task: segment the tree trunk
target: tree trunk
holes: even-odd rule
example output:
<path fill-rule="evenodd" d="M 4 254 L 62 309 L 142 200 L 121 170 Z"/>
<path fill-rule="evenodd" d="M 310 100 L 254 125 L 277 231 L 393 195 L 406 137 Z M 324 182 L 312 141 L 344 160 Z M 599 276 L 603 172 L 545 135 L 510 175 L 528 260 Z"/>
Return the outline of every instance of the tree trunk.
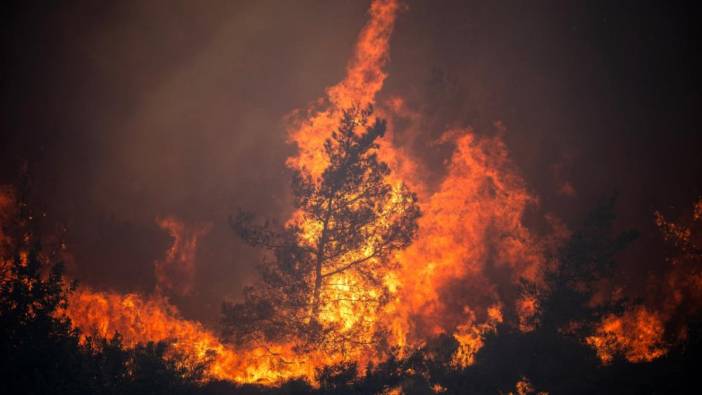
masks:
<path fill-rule="evenodd" d="M 321 271 L 322 267 L 321 260 L 317 259 L 315 270 L 315 280 L 313 296 L 312 317 L 313 320 L 317 320 L 319 314 L 320 294 L 322 282 L 322 278 Z"/>
<path fill-rule="evenodd" d="M 318 320 L 320 305 L 320 297 L 322 282 L 322 268 L 324 259 L 323 258 L 327 241 L 328 225 L 332 210 L 332 196 L 328 198 L 328 203 L 323 224 L 322 234 L 318 243 L 317 250 L 315 270 L 315 281 L 313 293 L 312 316 L 311 314 L 313 320 Z"/>

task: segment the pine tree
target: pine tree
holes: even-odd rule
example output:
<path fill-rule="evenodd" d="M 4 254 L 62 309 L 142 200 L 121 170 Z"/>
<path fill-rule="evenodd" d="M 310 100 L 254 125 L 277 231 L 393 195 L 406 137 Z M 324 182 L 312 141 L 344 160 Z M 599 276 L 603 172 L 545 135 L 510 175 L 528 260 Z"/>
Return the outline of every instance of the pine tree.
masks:
<path fill-rule="evenodd" d="M 268 253 L 258 266 L 261 280 L 257 285 L 245 289 L 243 303 L 224 305 L 225 333 L 238 342 L 302 339 L 304 343 L 328 343 L 332 338 L 337 346 L 352 337 L 364 325 L 360 322 L 342 323 L 329 316 L 336 314 L 335 306 L 342 302 L 353 310 L 368 312 L 376 309 L 383 304 L 385 295 L 382 275 L 392 266 L 391 253 L 407 246 L 415 236 L 419 214 L 416 195 L 403 184 L 391 185 L 388 181 L 390 168 L 378 158 L 378 139 L 383 137 L 387 125 L 380 119 L 371 120 L 371 109 L 346 111 L 338 128 L 323 145 L 327 166 L 321 176 L 313 177 L 302 170 L 293 175 L 292 187 L 296 212 L 295 219 L 277 231 L 271 223 L 255 226 L 252 214 L 242 213 L 231 219 L 232 226 L 248 244 L 262 248 Z"/>

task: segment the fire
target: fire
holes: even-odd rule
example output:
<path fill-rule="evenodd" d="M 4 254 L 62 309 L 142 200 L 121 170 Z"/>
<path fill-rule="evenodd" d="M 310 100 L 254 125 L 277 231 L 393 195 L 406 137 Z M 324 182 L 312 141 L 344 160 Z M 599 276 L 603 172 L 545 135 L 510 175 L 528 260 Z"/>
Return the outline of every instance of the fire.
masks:
<path fill-rule="evenodd" d="M 145 297 L 135 294 L 121 294 L 109 292 L 99 292 L 81 287 L 70 296 L 66 313 L 74 326 L 81 329 L 83 336 L 98 336 L 110 339 L 118 332 L 125 346 L 130 346 L 149 341 L 172 341 L 173 350 L 183 353 L 196 361 L 212 360 L 206 376 L 211 379 L 229 380 L 233 382 L 271 384 L 287 379 L 298 377 L 313 377 L 315 365 L 311 359 L 299 359 L 290 348 L 278 345 L 271 345 L 267 347 L 255 347 L 245 350 L 236 350 L 232 347 L 221 342 L 215 333 L 205 328 L 200 323 L 182 319 L 175 307 L 162 296 Z"/>
<path fill-rule="evenodd" d="M 532 383 L 526 377 L 522 377 L 515 385 L 515 392 L 509 392 L 509 395 L 527 395 L 531 394 L 542 395 L 548 395 L 548 392 L 540 391 L 536 391 Z"/>
<path fill-rule="evenodd" d="M 209 224 L 190 228 L 173 216 L 156 222 L 173 237 L 173 243 L 167 250 L 164 258 L 155 262 L 157 280 L 154 295 L 123 294 L 112 292 L 100 292 L 83 286 L 71 293 L 64 314 L 70 319 L 73 326 L 81 330 L 81 338 L 84 342 L 89 337 L 94 337 L 110 339 L 119 334 L 125 347 L 132 347 L 140 343 L 169 341 L 173 352 L 187 356 L 193 363 L 210 361 L 206 377 L 210 379 L 227 380 L 239 383 L 256 383 L 270 385 L 293 378 L 304 377 L 313 382 L 316 366 L 340 362 L 319 353 L 311 353 L 302 357 L 295 352 L 292 344 L 278 344 L 252 345 L 244 349 L 237 349 L 220 341 L 216 333 L 204 327 L 201 323 L 183 319 L 176 306 L 172 305 L 163 293 L 162 289 L 187 290 L 185 281 L 190 277 L 176 277 L 180 282 L 174 281 L 172 271 L 180 268 L 192 271 L 197 250 L 197 240 L 209 230 Z M 173 284 L 182 286 L 174 289 Z M 171 271 L 164 271 L 164 267 Z"/>
<path fill-rule="evenodd" d="M 499 306 L 493 306 L 488 309 L 488 321 L 476 325 L 474 315 L 469 309 L 466 309 L 466 313 L 470 318 L 467 322 L 458 326 L 453 335 L 458 342 L 458 348 L 454 354 L 451 362 L 456 367 L 466 367 L 472 365 L 474 362 L 475 355 L 479 349 L 483 346 L 483 335 L 487 332 L 496 330 L 496 324 L 501 323 L 503 319 Z"/>
<path fill-rule="evenodd" d="M 375 298 L 362 285 L 363 281 L 348 275 L 338 277 L 327 289 L 335 303 L 323 307 L 323 319 L 328 323 L 338 323 L 342 332 L 363 320 L 364 336 L 371 337 L 374 332 L 388 332 L 390 344 L 406 350 L 418 346 L 429 336 L 445 333 L 454 334 L 460 345 L 454 360 L 461 366 L 469 365 L 482 343 L 482 335 L 502 321 L 501 305 L 506 302 L 519 311 L 520 319 L 525 322 L 538 311 L 537 304 L 518 292 L 506 300 L 499 296 L 488 271 L 493 270 L 503 272 L 515 286 L 522 280 L 542 286 L 542 273 L 547 267 L 543 244 L 521 222 L 525 209 L 538 202 L 526 189 L 523 182 L 510 163 L 506 148 L 499 138 L 478 138 L 469 130 L 448 131 L 436 144 L 453 144 L 456 150 L 448 165 L 448 172 L 438 189 L 433 191 L 416 177 L 422 167 L 408 153 L 393 144 L 392 115 L 416 120 L 420 117 L 407 108 L 402 99 L 397 97 L 377 107 L 377 112 L 390 121 L 386 137 L 380 141 L 380 157 L 393 169 L 388 182 L 395 186 L 406 182 L 421 195 L 420 204 L 423 214 L 419 223 L 419 235 L 410 248 L 396 255 L 397 269 L 382 273 L 383 282 L 392 300 L 379 311 L 373 303 L 357 303 Z M 388 59 L 388 41 L 399 6 L 395 1 L 377 1 L 371 6 L 370 20 L 361 33 L 345 79 L 327 90 L 327 95 L 304 111 L 296 111 L 289 117 L 289 140 L 297 145 L 298 154 L 288 159 L 288 165 L 315 178 L 319 176 L 327 164 L 322 149 L 324 142 L 335 128 L 344 109 L 373 105 L 386 77 L 383 67 Z M 321 227 L 319 223 L 305 220 L 298 211 L 288 221 L 302 227 L 304 240 L 315 240 Z M 364 355 L 358 350 L 351 355 Z"/>
<path fill-rule="evenodd" d="M 231 380 L 235 382 L 273 384 L 290 378 L 303 377 L 314 382 L 315 368 L 343 361 L 340 355 L 328 355 L 314 351 L 300 355 L 294 351 L 294 344 L 275 344 L 255 345 L 239 350 L 220 342 L 215 334 L 198 323 L 182 319 L 177 310 L 159 291 L 152 297 L 100 292 L 82 288 L 71 297 L 67 313 L 74 325 L 88 335 L 92 334 L 109 337 L 119 332 L 127 346 L 148 341 L 174 340 L 173 348 L 200 359 L 212 356 L 212 363 L 208 374 L 211 378 Z M 290 166 L 304 169 L 312 174 L 319 174 L 325 167 L 321 147 L 344 110 L 354 105 L 365 106 L 373 104 L 387 74 L 382 69 L 388 59 L 389 39 L 399 5 L 395 0 L 380 0 L 372 3 L 369 13 L 370 19 L 360 34 L 354 55 L 347 69 L 347 76 L 343 81 L 327 90 L 326 108 L 309 117 L 315 110 L 311 108 L 307 113 L 297 112 L 289 116 L 290 123 L 298 126 L 290 130 L 290 140 L 298 145 L 299 155 L 288 160 Z M 171 235 L 173 243 L 162 260 L 156 262 L 157 291 L 170 290 L 182 294 L 188 294 L 194 267 L 194 258 L 198 241 L 209 229 L 205 226 L 189 229 L 181 222 L 171 217 L 159 220 L 159 225 Z M 367 317 L 368 311 L 358 311 L 359 300 L 377 297 L 361 288 L 359 279 L 349 275 L 341 275 L 325 292 L 335 293 L 334 303 L 322 307 L 321 317 L 322 321 L 338 323 L 341 332 L 357 325 L 375 325 L 377 317 Z M 318 231 L 315 223 L 302 224 L 310 238 Z M 356 350 L 350 351 L 357 360 L 369 359 Z"/>
<path fill-rule="evenodd" d="M 211 360 L 206 377 L 242 383 L 276 384 L 299 376 L 314 383 L 317 368 L 343 362 L 357 362 L 361 367 L 383 360 L 393 349 L 404 355 L 423 346 L 430 337 L 443 334 L 453 336 L 458 345 L 450 364 L 459 369 L 473 364 L 486 336 L 514 316 L 516 327 L 525 332 L 536 329 L 541 304 L 536 292 L 546 289 L 545 274 L 557 266 L 549 257 L 564 230 L 555 226 L 553 239 L 537 235 L 522 221 L 528 209 L 539 204 L 510 160 L 508 149 L 500 137 L 480 137 L 468 129 L 448 130 L 431 146 L 450 146 L 453 150 L 443 174 L 433 176 L 438 182 L 425 182 L 426 171 L 416 157 L 393 142 L 393 118 L 408 119 L 418 124 L 421 116 L 411 111 L 400 97 L 382 101 L 376 100 L 388 75 L 384 69 L 389 59 L 389 41 L 400 6 L 398 0 L 374 0 L 369 11 L 369 20 L 360 34 L 344 80 L 326 90 L 325 96 L 304 110 L 294 111 L 288 118 L 288 138 L 298 151 L 286 161 L 288 166 L 317 180 L 328 164 L 323 148 L 345 110 L 377 107 L 376 113 L 389 120 L 388 132 L 379 143 L 379 157 L 392 169 L 386 181 L 393 187 L 388 205 L 400 203 L 404 184 L 419 192 L 421 213 L 417 237 L 409 247 L 388 258 L 392 263 L 377 274 L 380 285 L 371 287 L 368 280 L 356 273 L 333 270 L 321 293 L 318 322 L 333 330 L 343 348 L 332 353 L 322 349 L 301 349 L 295 341 L 235 347 L 220 340 L 216 333 L 197 322 L 184 319 L 167 298 L 168 292 L 184 296 L 191 293 L 198 245 L 211 226 L 188 224 L 171 216 L 156 221 L 173 239 L 163 258 L 154 263 L 157 282 L 152 296 L 98 291 L 83 286 L 71 294 L 65 312 L 75 327 L 81 330 L 83 342 L 90 336 L 110 338 L 119 333 L 126 347 L 145 342 L 170 341 L 174 350 L 198 361 Z M 702 276 L 694 266 L 679 263 L 662 286 L 666 296 L 659 304 L 631 307 L 619 315 L 606 315 L 586 341 L 606 364 L 620 354 L 632 362 L 651 361 L 665 354 L 670 346 L 665 329 L 685 300 L 702 300 Z M 301 228 L 300 243 L 312 245 L 322 231 L 321 224 L 298 210 L 285 222 Z M 668 222 L 658 214 L 655 219 L 667 238 L 683 249 L 695 241 L 691 228 Z M 516 394 L 536 393 L 532 385 L 525 377 L 515 383 Z M 348 260 L 375 259 L 369 249 L 362 249 Z M 702 199 L 694 207 L 693 220 L 702 221 Z M 5 193 L 0 192 L 0 215 L 10 203 Z M 376 338 L 381 335 L 387 347 L 379 350 L 373 347 Z M 390 218 L 383 219 L 376 227 L 388 226 Z M 436 383 L 434 393 L 447 391 Z M 570 184 L 562 193 L 575 194 Z M 401 393 L 401 388 L 392 388 L 387 393 Z"/>
<path fill-rule="evenodd" d="M 379 104 L 376 98 L 387 76 L 384 68 L 389 58 L 389 41 L 400 6 L 396 0 L 375 0 L 370 7 L 369 20 L 360 34 L 344 80 L 327 89 L 325 96 L 306 109 L 293 112 L 288 118 L 288 138 L 297 148 L 297 154 L 287 159 L 287 165 L 316 179 L 327 166 L 322 147 L 336 127 L 344 111 L 350 108 L 378 107 L 376 112 L 389 119 L 389 130 L 380 144 L 379 156 L 393 170 L 387 181 L 394 187 L 394 198 L 400 199 L 399 189 L 405 182 L 419 193 L 422 213 L 417 238 L 410 247 L 392 257 L 392 268 L 378 275 L 387 294 L 387 303 L 380 303 L 378 289 L 367 287 L 365 280 L 349 272 L 336 274 L 325 287 L 319 314 L 320 322 L 334 329 L 341 340 L 352 333 L 358 337 L 339 353 L 326 353 L 321 350 L 299 351 L 294 343 L 252 344 L 239 349 L 221 342 L 215 334 L 196 322 L 184 320 L 161 293 L 146 297 L 130 294 L 101 293 L 84 288 L 71 297 L 68 313 L 74 324 L 86 334 L 110 336 L 119 331 L 127 345 L 148 341 L 174 339 L 174 348 L 197 358 L 213 357 L 208 377 L 235 381 L 274 384 L 289 378 L 303 377 L 313 382 L 316 368 L 341 362 L 356 361 L 360 366 L 383 359 L 385 351 L 367 347 L 377 334 L 383 334 L 388 345 L 404 352 L 420 346 L 430 337 L 440 334 L 451 334 L 460 344 L 451 362 L 459 368 L 472 364 L 486 333 L 494 331 L 511 311 L 517 316 L 519 329 L 530 331 L 540 308 L 538 299 L 521 288 L 523 283 L 538 289 L 545 287 L 543 274 L 554 266 L 547 258 L 551 243 L 530 231 L 522 222 L 527 208 L 539 204 L 510 161 L 507 148 L 499 137 L 479 137 L 470 130 L 449 130 L 434 144 L 454 147 L 445 172 L 437 185 L 423 182 L 421 163 L 393 142 L 392 119 L 396 116 L 417 121 L 420 116 L 408 109 L 400 97 Z M 172 235 L 173 242 L 164 259 L 155 263 L 159 289 L 187 294 L 198 240 L 207 232 L 206 227 L 191 229 L 170 217 L 159 224 Z M 287 221 L 302 228 L 301 241 L 310 243 L 318 237 L 321 225 L 296 211 Z"/>
<path fill-rule="evenodd" d="M 389 41 L 397 13 L 400 7 L 397 0 L 377 0 L 372 2 L 369 12 L 370 19 L 361 32 L 358 39 L 353 57 L 347 67 L 345 80 L 327 89 L 326 98 L 320 99 L 306 110 L 292 112 L 288 120 L 290 126 L 288 139 L 298 147 L 298 155 L 288 158 L 288 165 L 293 168 L 305 170 L 314 176 L 319 176 L 326 167 L 326 160 L 323 155 L 322 147 L 330 132 L 336 128 L 344 110 L 354 107 L 364 108 L 375 103 L 375 96 L 380 90 L 387 75 L 383 69 L 389 58 Z"/>
<path fill-rule="evenodd" d="M 443 333 L 453 335 L 460 345 L 453 359 L 454 365 L 464 367 L 473 363 L 475 353 L 482 347 L 484 334 L 494 330 L 503 319 L 503 308 L 517 311 L 522 323 L 538 313 L 538 301 L 520 291 L 517 285 L 525 281 L 539 287 L 548 264 L 544 256 L 545 244 L 521 223 L 526 208 L 537 203 L 511 164 L 506 147 L 499 138 L 480 138 L 468 130 L 450 130 L 435 144 L 453 144 L 454 152 L 448 163 L 446 175 L 435 190 L 415 177 L 423 167 L 408 153 L 394 145 L 391 126 L 381 142 L 379 155 L 392 169 L 388 182 L 394 187 L 394 199 L 400 199 L 399 189 L 405 181 L 420 193 L 421 216 L 418 237 L 410 247 L 393 257 L 393 269 L 380 274 L 390 301 L 381 305 L 379 290 L 367 287 L 365 280 L 347 272 L 336 275 L 324 289 L 326 303 L 320 308 L 320 322 L 334 328 L 341 340 L 352 332 L 357 338 L 339 354 L 324 354 L 320 351 L 298 352 L 293 344 L 254 344 L 245 349 L 236 349 L 219 341 L 216 335 L 198 323 L 182 319 L 161 291 L 173 291 L 182 295 L 189 293 L 198 240 L 208 232 L 208 226 L 190 227 L 170 216 L 158 222 L 172 236 L 173 243 L 162 260 L 156 262 L 157 293 L 150 297 L 128 294 L 104 293 L 82 288 L 71 297 L 67 314 L 84 333 L 108 337 L 119 331 L 127 346 L 146 341 L 174 340 L 173 347 L 197 358 L 213 357 L 209 377 L 240 382 L 274 383 L 294 377 L 304 377 L 313 382 L 315 368 L 344 361 L 356 361 L 361 365 L 384 358 L 383 352 L 367 348 L 377 333 L 386 333 L 389 345 L 407 351 L 420 346 L 428 337 Z M 328 89 L 325 96 L 305 111 L 296 111 L 289 116 L 289 139 L 299 151 L 287 161 L 288 166 L 317 178 L 327 165 L 322 146 L 347 108 L 364 108 L 373 105 L 387 75 L 383 69 L 389 58 L 389 40 L 400 5 L 395 0 L 376 0 L 370 7 L 368 22 L 361 32 L 344 80 Z M 376 111 L 391 121 L 394 115 L 418 120 L 419 115 L 409 110 L 400 98 L 393 98 Z M 315 240 L 321 225 L 295 212 L 288 222 L 301 226 L 303 242 Z M 514 292 L 498 292 L 497 281 L 513 284 Z"/>
<path fill-rule="evenodd" d="M 629 362 L 649 362 L 667 353 L 667 346 L 663 340 L 664 326 L 662 320 L 655 312 L 650 311 L 643 306 L 626 312 L 620 316 L 612 315 L 605 317 L 594 335 L 587 337 L 586 342 L 596 349 L 598 357 L 605 363 L 611 362 L 616 355 L 623 355 Z"/>
<path fill-rule="evenodd" d="M 651 284 L 645 304 L 631 306 L 621 315 L 608 315 L 596 326 L 594 334 L 586 338 L 586 342 L 594 348 L 603 363 L 609 363 L 617 356 L 621 355 L 630 362 L 648 362 L 665 355 L 673 345 L 686 339 L 687 335 L 686 317 L 699 313 L 702 305 L 702 273 L 699 268 L 702 257 L 702 250 L 699 246 L 702 222 L 702 198 L 692 205 L 692 215 L 675 222 L 668 221 L 660 212 L 654 213 L 654 220 L 664 239 L 676 250 L 668 260 L 669 266 L 662 280 L 658 278 Z"/>
<path fill-rule="evenodd" d="M 453 333 L 458 328 L 463 328 L 456 333 L 467 333 L 466 325 L 482 328 L 479 332 L 492 329 L 495 323 L 501 321 L 500 305 L 506 303 L 517 304 L 518 300 L 503 300 L 497 295 L 493 278 L 489 278 L 491 270 L 505 271 L 508 281 L 514 283 L 525 280 L 538 284 L 542 282 L 541 275 L 547 264 L 540 241 L 520 222 L 525 209 L 536 201 L 526 190 L 520 177 L 512 171 L 505 146 L 498 138 L 480 139 L 465 130 L 446 134 L 442 140 L 455 144 L 456 149 L 450 162 L 448 173 L 439 187 L 422 205 L 423 216 L 420 220 L 418 237 L 412 245 L 398 256 L 401 266 L 397 275 L 401 285 L 396 301 L 391 307 L 397 311 L 394 320 L 395 332 L 410 335 L 416 340 L 437 333 Z"/>
<path fill-rule="evenodd" d="M 517 301 L 517 311 L 519 319 L 519 327 L 521 331 L 526 332 L 534 330 L 536 326 L 535 318 L 538 316 L 539 310 L 539 300 L 535 297 L 531 295 L 526 295 Z"/>
<path fill-rule="evenodd" d="M 163 259 L 155 263 L 155 273 L 157 281 L 157 288 L 159 292 L 172 291 L 181 295 L 186 295 L 190 293 L 192 286 L 192 280 L 195 270 L 195 256 L 200 238 L 209 233 L 210 225 L 187 226 L 182 220 L 171 216 L 156 220 L 160 227 L 168 232 L 172 239 L 172 243 Z"/>

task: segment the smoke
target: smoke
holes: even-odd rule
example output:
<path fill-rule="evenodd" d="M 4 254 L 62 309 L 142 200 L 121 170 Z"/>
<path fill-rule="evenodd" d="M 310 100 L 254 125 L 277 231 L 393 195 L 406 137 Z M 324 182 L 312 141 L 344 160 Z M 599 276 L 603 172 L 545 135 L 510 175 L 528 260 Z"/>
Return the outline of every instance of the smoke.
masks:
<path fill-rule="evenodd" d="M 529 330 L 528 322 L 538 311 L 538 301 L 519 288 L 525 283 L 543 288 L 543 275 L 549 268 L 545 255 L 549 246 L 546 239 L 532 233 L 522 222 L 526 208 L 537 203 L 509 159 L 508 151 L 501 138 L 479 138 L 472 131 L 453 130 L 444 134 L 433 146 L 450 145 L 452 153 L 446 164 L 447 169 L 438 185 L 423 185 L 419 178 L 409 181 L 427 198 L 421 205 L 423 211 L 418 238 L 408 250 L 397 255 L 398 268 L 377 274 L 390 290 L 390 302 L 381 308 L 364 310 L 364 336 L 370 338 L 379 331 L 392 333 L 389 344 L 408 350 L 418 346 L 432 336 L 443 333 L 451 335 L 460 343 L 453 362 L 458 366 L 468 366 L 482 344 L 482 335 L 503 321 L 504 312 L 518 318 L 520 329 Z M 326 164 L 319 154 L 321 144 L 330 134 L 336 121 L 346 107 L 373 104 L 386 76 L 384 69 L 389 52 L 388 42 L 397 11 L 397 3 L 393 1 L 375 1 L 370 8 L 369 21 L 361 32 L 345 78 L 327 90 L 327 101 L 319 100 L 308 112 L 296 112 L 289 132 L 299 151 L 286 162 L 291 166 L 317 177 Z M 128 341 L 161 340 L 168 333 L 177 333 L 188 353 L 196 355 L 202 341 L 217 351 L 215 369 L 232 369 L 223 377 L 237 381 L 251 381 L 261 378 L 250 370 L 259 366 L 242 364 L 258 354 L 259 345 L 252 344 L 237 352 L 237 362 L 230 361 L 234 351 L 211 340 L 212 336 L 196 324 L 180 319 L 176 310 L 157 294 L 154 298 L 94 292 L 83 289 L 71 302 L 75 305 L 69 313 L 78 327 L 106 335 L 122 327 L 128 334 Z M 189 292 L 197 241 L 207 229 L 198 227 L 188 230 L 179 220 L 167 219 L 158 223 L 172 234 L 173 243 L 165 258 L 156 262 L 157 291 L 170 290 L 185 294 Z M 292 344 L 271 344 L 262 347 L 279 349 L 267 357 L 275 366 L 299 359 L 303 371 L 277 368 L 264 377 L 269 382 L 303 373 L 309 378 L 313 367 L 351 359 L 363 363 L 384 358 L 380 351 L 370 354 L 360 345 L 341 354 L 320 355 L 315 351 L 298 354 Z M 403 183 L 402 176 L 412 179 L 412 172 L 425 166 L 395 144 L 392 132 L 382 143 L 379 155 L 398 167 L 397 174 L 387 180 L 395 184 Z M 421 120 L 421 115 L 413 116 L 396 98 L 387 106 L 380 104 L 378 111 L 398 123 L 393 111 L 398 111 L 398 119 Z M 355 320 L 339 311 L 335 320 Z M 347 300 L 358 299 L 352 286 Z M 306 221 L 305 217 L 292 216 L 293 220 Z M 336 281 L 354 282 L 353 277 Z M 315 224 L 299 224 L 304 229 Z M 344 304 L 340 309 L 355 309 Z"/>
<path fill-rule="evenodd" d="M 182 296 L 186 296 L 192 291 L 192 281 L 196 270 L 195 261 L 199 240 L 210 231 L 210 224 L 189 226 L 185 224 L 180 220 L 172 216 L 157 220 L 158 225 L 169 233 L 173 240 L 163 259 L 156 262 L 154 266 L 157 282 L 156 286 L 157 292 L 173 292 Z"/>
<path fill-rule="evenodd" d="M 288 211 L 288 175 L 284 161 L 292 149 L 285 141 L 284 115 L 299 104 L 307 102 L 340 77 L 354 41 L 365 20 L 366 4 L 316 4 L 312 7 L 272 2 L 213 2 L 204 7 L 191 3 L 127 3 L 98 8 L 81 1 L 64 8 L 38 12 L 20 7 L 8 38 L 12 39 L 11 66 L 2 99 L 8 114 L 2 135 L 2 180 L 11 184 L 22 161 L 28 161 L 35 195 L 52 220 L 68 225 L 67 243 L 74 256 L 71 274 L 85 284 L 110 290 L 150 292 L 157 281 L 152 264 L 172 242 L 153 220 L 173 215 L 189 223 L 212 223 L 212 230 L 201 239 L 191 295 L 181 301 L 184 314 L 213 323 L 217 321 L 222 298 L 237 298 L 241 287 L 251 278 L 251 263 L 258 257 L 240 244 L 230 230 L 226 218 L 239 207 L 277 215 Z"/>
<path fill-rule="evenodd" d="M 428 213 L 455 199 L 459 209 L 424 219 L 422 239 L 407 253 L 418 255 L 443 285 L 414 306 L 413 333 L 422 334 L 461 328 L 469 315 L 475 324 L 496 322 L 489 309 L 495 305 L 522 318 L 537 310 L 514 286 L 521 278 L 537 283 L 549 263 L 543 256 L 549 245 L 533 228 L 550 228 L 543 212 L 574 226 L 599 197 L 618 191 L 618 228 L 637 227 L 643 237 L 618 259 L 622 265 L 614 280 L 632 297 L 646 292 L 649 279 L 667 270 L 652 211 L 684 206 L 700 194 L 699 134 L 695 133 L 700 96 L 693 88 L 699 69 L 689 32 L 693 25 L 679 8 L 644 6 L 634 16 L 625 6 L 493 4 L 458 2 L 407 1 L 398 19 L 367 38 L 379 52 L 363 52 L 346 65 L 359 31 L 367 23 L 365 3 L 292 2 L 134 3 L 98 7 L 81 1 L 47 8 L 14 7 L 12 21 L 3 27 L 3 109 L 0 176 L 3 183 L 12 180 L 23 161 L 29 164 L 35 195 L 51 219 L 68 224 L 68 245 L 74 256 L 71 275 L 94 288 L 149 293 L 159 281 L 153 265 L 173 241 L 153 220 L 173 215 L 190 224 L 211 223 L 211 231 L 198 237 L 200 247 L 191 255 L 197 270 L 178 273 L 190 295 L 177 301 L 185 317 L 215 322 L 222 298 L 237 298 L 242 285 L 251 280 L 256 253 L 240 245 L 227 226 L 226 217 L 238 207 L 286 219 L 290 213 L 286 161 L 296 150 L 285 141 L 290 129 L 290 110 L 314 101 L 328 86 L 327 99 L 340 105 L 339 91 L 369 85 L 365 102 L 376 102 L 393 127 L 383 154 L 398 176 L 418 191 Z M 475 177 L 471 192 L 487 199 L 487 207 L 476 200 L 461 201 L 451 179 Z M 431 238 L 430 230 L 454 226 L 461 238 Z M 455 243 L 461 256 L 449 257 L 434 244 Z M 381 73 L 368 72 L 361 63 L 366 60 L 385 66 Z M 476 161 L 479 173 L 460 171 L 463 161 Z M 355 67 L 362 78 L 336 86 Z M 507 238 L 485 218 L 491 216 L 509 230 Z M 376 42 L 386 40 L 392 30 L 392 48 L 386 53 Z M 529 258 L 523 261 L 504 253 L 514 247 Z M 448 130 L 464 131 L 438 144 L 434 143 Z M 672 276 L 667 281 L 673 290 L 686 276 Z M 475 267 L 453 266 L 453 262 L 471 261 Z M 432 319 L 446 317 L 435 329 Z M 490 152 L 487 141 L 499 148 Z"/>

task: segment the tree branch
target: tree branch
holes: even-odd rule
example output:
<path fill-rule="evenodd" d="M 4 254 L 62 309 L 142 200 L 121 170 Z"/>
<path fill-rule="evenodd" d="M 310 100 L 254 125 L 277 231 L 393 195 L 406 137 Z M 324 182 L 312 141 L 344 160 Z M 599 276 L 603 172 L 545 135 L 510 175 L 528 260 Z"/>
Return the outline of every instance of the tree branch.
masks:
<path fill-rule="evenodd" d="M 353 261 L 348 264 L 343 266 L 344 267 L 339 268 L 327 273 L 322 274 L 322 277 L 325 278 L 342 272 L 345 271 L 354 266 L 367 261 L 378 256 L 377 252 L 374 252 L 374 253 L 363 258 Z"/>

